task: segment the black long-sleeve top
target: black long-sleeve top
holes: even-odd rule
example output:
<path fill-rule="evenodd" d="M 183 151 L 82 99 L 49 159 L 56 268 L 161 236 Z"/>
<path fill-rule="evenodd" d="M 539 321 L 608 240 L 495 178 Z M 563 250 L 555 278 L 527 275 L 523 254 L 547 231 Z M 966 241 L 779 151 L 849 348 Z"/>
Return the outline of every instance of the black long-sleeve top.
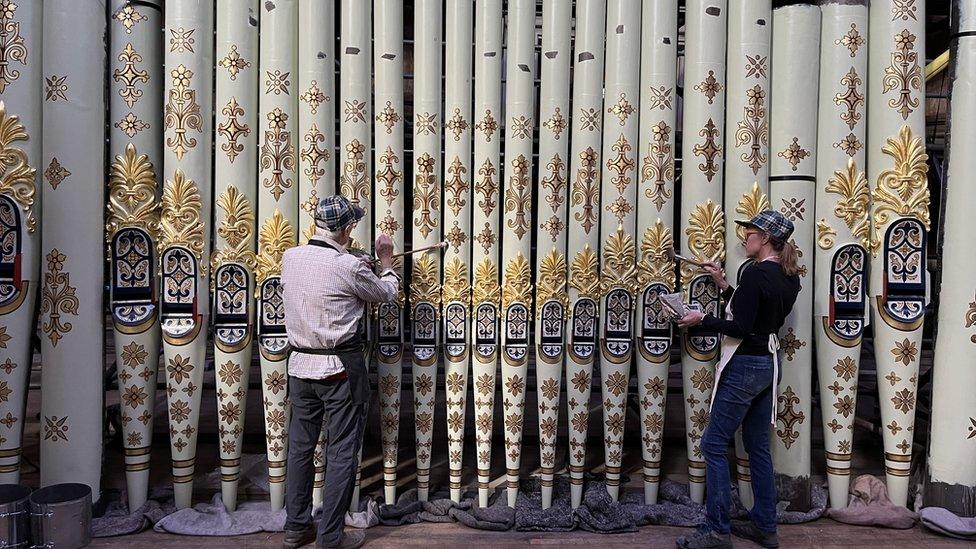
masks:
<path fill-rule="evenodd" d="M 742 271 L 737 290 L 730 286 L 721 294 L 726 301 L 731 296 L 733 320 L 720 319 L 708 313 L 700 323 L 703 328 L 743 340 L 734 354 L 756 356 L 769 354 L 768 345 L 768 336 L 772 333 L 778 333 L 793 307 L 800 288 L 799 277 L 795 275 L 787 275 L 778 262 L 770 261 L 754 262 Z"/>

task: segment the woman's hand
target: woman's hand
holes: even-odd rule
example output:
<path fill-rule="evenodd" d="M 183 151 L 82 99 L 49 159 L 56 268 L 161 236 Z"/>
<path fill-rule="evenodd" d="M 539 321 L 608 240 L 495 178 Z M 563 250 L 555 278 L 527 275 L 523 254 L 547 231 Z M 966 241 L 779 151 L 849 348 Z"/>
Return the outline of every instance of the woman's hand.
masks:
<path fill-rule="evenodd" d="M 704 264 L 703 266 L 706 272 L 710 275 L 717 286 L 720 292 L 729 287 L 729 284 L 723 275 L 721 267 L 717 262 L 712 261 Z"/>
<path fill-rule="evenodd" d="M 695 326 L 701 323 L 705 315 L 704 313 L 694 310 L 690 310 L 682 317 L 677 322 L 679 328 L 686 328 Z"/>

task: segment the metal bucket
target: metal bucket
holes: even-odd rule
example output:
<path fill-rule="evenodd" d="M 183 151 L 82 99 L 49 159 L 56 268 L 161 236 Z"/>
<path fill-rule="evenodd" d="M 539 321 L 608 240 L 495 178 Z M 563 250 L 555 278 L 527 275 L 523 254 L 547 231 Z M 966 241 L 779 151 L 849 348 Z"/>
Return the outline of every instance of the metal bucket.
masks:
<path fill-rule="evenodd" d="M 28 507 L 28 500 L 32 490 L 28 486 L 16 484 L 0 484 L 0 549 L 25 548 L 29 546 L 30 521 Z"/>
<path fill-rule="evenodd" d="M 65 483 L 48 486 L 32 493 L 29 499 L 32 538 L 35 548 L 66 549 L 74 549 L 84 547 L 91 542 L 92 494 L 89 485 L 74 483 Z"/>

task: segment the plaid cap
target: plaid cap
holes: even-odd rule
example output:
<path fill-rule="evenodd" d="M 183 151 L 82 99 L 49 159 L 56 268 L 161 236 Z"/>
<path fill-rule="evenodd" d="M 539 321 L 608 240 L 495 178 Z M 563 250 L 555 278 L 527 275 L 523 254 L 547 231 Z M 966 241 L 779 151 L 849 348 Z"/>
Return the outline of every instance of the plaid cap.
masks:
<path fill-rule="evenodd" d="M 365 214 L 364 210 L 360 207 L 351 203 L 347 198 L 341 195 L 334 195 L 319 199 L 314 214 L 315 223 L 318 227 L 333 231 L 337 231 L 344 228 L 349 224 L 360 220 Z"/>
<path fill-rule="evenodd" d="M 769 234 L 772 238 L 785 242 L 792 234 L 794 230 L 794 224 L 781 213 L 775 210 L 769 209 L 761 212 L 748 221 L 736 220 L 735 223 L 741 226 L 749 228 L 756 228 Z"/>

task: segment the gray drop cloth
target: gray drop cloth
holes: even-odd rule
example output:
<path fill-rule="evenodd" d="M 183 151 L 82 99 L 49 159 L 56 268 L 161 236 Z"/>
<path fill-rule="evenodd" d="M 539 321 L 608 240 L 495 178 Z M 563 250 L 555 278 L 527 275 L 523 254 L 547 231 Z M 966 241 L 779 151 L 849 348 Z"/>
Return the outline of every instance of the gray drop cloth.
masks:
<path fill-rule="evenodd" d="M 947 509 L 940 507 L 925 507 L 918 514 L 923 525 L 936 532 L 951 537 L 972 541 L 976 541 L 976 517 L 960 517 Z"/>
<path fill-rule="evenodd" d="M 913 527 L 919 516 L 905 507 L 893 504 L 889 499 L 885 483 L 873 475 L 860 475 L 851 483 L 848 507 L 841 509 L 830 509 L 826 512 L 826 516 L 843 523 L 868 526 L 876 526 L 899 529 L 908 529 Z"/>
<path fill-rule="evenodd" d="M 379 506 L 380 525 L 393 526 L 423 522 L 457 522 L 472 528 L 497 531 L 504 531 L 512 528 L 515 521 L 515 510 L 507 506 L 505 496 L 505 489 L 499 488 L 489 497 L 489 506 L 482 508 L 477 505 L 477 492 L 466 492 L 459 503 L 449 499 L 447 492 L 434 492 L 429 501 L 421 502 L 417 500 L 417 491 L 413 489 L 404 492 L 395 503 Z"/>

